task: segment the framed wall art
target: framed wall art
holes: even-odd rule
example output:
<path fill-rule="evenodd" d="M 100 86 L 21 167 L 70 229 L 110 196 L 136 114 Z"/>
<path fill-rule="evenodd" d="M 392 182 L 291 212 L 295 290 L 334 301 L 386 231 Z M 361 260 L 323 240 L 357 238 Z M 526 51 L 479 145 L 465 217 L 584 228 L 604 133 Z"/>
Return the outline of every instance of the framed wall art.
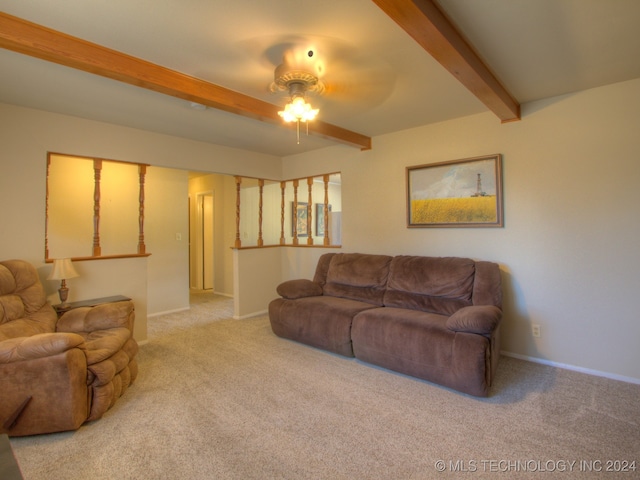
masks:
<path fill-rule="evenodd" d="M 316 225 L 315 230 L 315 236 L 324 236 L 325 232 L 324 203 L 316 203 L 316 210 L 315 221 Z M 332 208 L 330 203 L 327 207 L 327 211 L 330 213 Z"/>
<path fill-rule="evenodd" d="M 502 161 L 500 153 L 493 155 L 407 167 L 406 171 L 407 191 L 407 227 L 503 227 L 502 188 Z"/>
<path fill-rule="evenodd" d="M 292 208 L 292 236 L 303 237 L 308 236 L 309 230 L 307 208 L 307 203 L 303 202 L 297 202 L 297 210 L 295 202 L 291 202 Z"/>

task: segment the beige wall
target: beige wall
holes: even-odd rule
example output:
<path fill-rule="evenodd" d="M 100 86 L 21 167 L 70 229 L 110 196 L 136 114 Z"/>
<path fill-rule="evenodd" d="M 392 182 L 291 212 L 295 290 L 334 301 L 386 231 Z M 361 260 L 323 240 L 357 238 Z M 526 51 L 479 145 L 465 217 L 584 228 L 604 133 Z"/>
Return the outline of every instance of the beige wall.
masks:
<path fill-rule="evenodd" d="M 119 159 L 169 167 L 269 178 L 298 178 L 333 171 L 342 171 L 342 249 L 326 249 L 332 251 L 465 256 L 499 262 L 503 272 L 505 297 L 503 349 L 515 355 L 633 381 L 640 381 L 640 333 L 635 296 L 640 289 L 640 251 L 636 245 L 640 232 L 640 165 L 637 160 L 640 149 L 640 79 L 524 105 L 522 121 L 503 125 L 489 113 L 373 138 L 373 149 L 365 152 L 339 146 L 282 160 L 141 131 L 0 104 L 0 197 L 4 206 L 1 212 L 0 250 L 2 258 L 24 258 L 44 270 L 43 259 L 45 169 L 46 151 Z M 504 229 L 406 229 L 405 167 L 413 165 L 497 153 L 504 154 Z M 244 309 L 235 309 L 238 316 L 265 310 L 279 280 L 312 276 L 317 258 L 325 249 L 288 247 L 241 251 L 235 261 L 240 272 L 249 275 L 259 265 L 261 274 L 249 279 L 245 289 L 242 278 L 235 278 L 241 297 L 257 299 Z M 72 279 L 72 295 L 91 285 L 109 293 L 121 293 L 122 277 L 144 284 L 151 275 L 144 270 L 150 260 L 123 260 L 124 266 L 105 261 L 84 262 L 82 279 Z M 180 268 L 163 278 L 172 278 L 180 293 L 188 275 Z M 166 240 L 167 255 L 182 251 L 183 245 Z M 541 338 L 531 336 L 531 323 L 541 324 Z M 169 233 L 174 236 L 182 225 L 178 222 Z M 150 299 L 158 287 L 149 284 Z"/>
<path fill-rule="evenodd" d="M 282 278 L 281 267 L 281 256 L 284 249 L 280 247 L 266 247 L 268 248 L 240 249 L 233 249 L 234 273 L 234 318 L 246 318 L 267 312 L 268 303 L 276 297 L 276 288 Z"/>
<path fill-rule="evenodd" d="M 517 355 L 640 382 L 640 325 L 635 297 L 640 290 L 640 216 L 637 210 L 640 203 L 640 134 L 640 79 L 524 105 L 522 121 L 501 125 L 493 114 L 483 114 L 374 138 L 372 151 L 358 152 L 344 146 L 284 159 L 283 174 L 289 178 L 319 173 L 317 168 L 342 172 L 343 252 L 466 256 L 500 263 L 504 276 L 505 312 L 502 349 Z M 505 228 L 406 229 L 405 167 L 415 165 L 498 153 L 503 154 Z M 301 268 L 283 271 L 285 278 L 300 275 L 308 278 L 313 274 L 311 263 L 297 260 Z M 541 324 L 541 338 L 532 338 L 531 323 Z"/>
<path fill-rule="evenodd" d="M 145 185 L 145 239 L 146 249 L 149 253 L 147 270 L 148 278 L 148 315 L 189 308 L 189 288 L 188 273 L 189 269 L 188 220 L 187 214 L 188 196 L 188 172 L 180 170 L 152 166 L 147 169 Z"/>
<path fill-rule="evenodd" d="M 145 240 L 150 257 L 127 259 L 78 262 L 80 277 L 69 281 L 71 301 L 116 294 L 130 295 L 136 302 L 136 339 L 145 340 L 147 315 L 188 307 L 188 245 L 186 240 L 188 227 L 187 205 L 188 185 L 187 170 L 203 171 L 280 178 L 281 162 L 279 158 L 118 126 L 4 104 L 0 104 L 0 201 L 3 206 L 0 212 L 0 259 L 21 258 L 35 265 L 44 279 L 51 267 L 44 263 L 44 245 L 46 166 L 47 152 L 53 152 L 150 164 L 146 185 Z M 57 284 L 44 280 L 45 287 L 54 300 Z M 176 240 L 176 233 L 182 233 L 182 240 Z"/>

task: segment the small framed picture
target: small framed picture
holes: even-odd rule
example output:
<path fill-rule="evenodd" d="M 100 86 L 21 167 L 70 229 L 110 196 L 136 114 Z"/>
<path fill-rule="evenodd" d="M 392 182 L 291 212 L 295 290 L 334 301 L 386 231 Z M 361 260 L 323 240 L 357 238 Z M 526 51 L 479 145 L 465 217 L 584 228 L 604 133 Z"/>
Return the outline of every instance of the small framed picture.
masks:
<path fill-rule="evenodd" d="M 296 207 L 296 203 L 292 201 L 292 236 L 303 237 L 308 236 L 309 232 L 308 218 L 308 214 L 307 210 L 308 204 L 304 202 L 297 202 L 297 209 Z"/>
<path fill-rule="evenodd" d="M 325 236 L 325 222 L 324 207 L 324 203 L 316 203 L 315 228 L 315 236 Z M 331 207 L 330 203 L 327 207 L 327 212 L 330 213 L 331 211 Z"/>

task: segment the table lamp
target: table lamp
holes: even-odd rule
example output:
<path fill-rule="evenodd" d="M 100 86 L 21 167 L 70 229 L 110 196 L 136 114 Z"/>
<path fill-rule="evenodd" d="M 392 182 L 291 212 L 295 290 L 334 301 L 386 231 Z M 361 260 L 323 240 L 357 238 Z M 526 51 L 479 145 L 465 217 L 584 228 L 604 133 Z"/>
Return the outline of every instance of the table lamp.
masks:
<path fill-rule="evenodd" d="M 69 305 L 67 301 L 69 289 L 66 286 L 66 279 L 74 278 L 79 276 L 73 266 L 70 258 L 63 258 L 61 259 L 55 259 L 53 263 L 53 269 L 47 279 L 50 280 L 61 280 L 61 285 L 58 291 L 61 303 L 60 307 L 66 307 Z"/>

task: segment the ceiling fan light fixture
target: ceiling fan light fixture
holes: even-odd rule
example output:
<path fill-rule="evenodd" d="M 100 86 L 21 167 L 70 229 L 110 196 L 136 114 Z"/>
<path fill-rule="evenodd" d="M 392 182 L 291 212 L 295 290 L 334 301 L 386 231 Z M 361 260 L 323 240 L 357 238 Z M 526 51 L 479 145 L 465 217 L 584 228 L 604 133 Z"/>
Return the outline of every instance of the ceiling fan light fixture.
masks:
<path fill-rule="evenodd" d="M 308 103 L 306 101 L 304 97 L 299 95 L 292 98 L 290 102 L 286 104 L 284 110 L 278 112 L 285 122 L 305 122 L 311 121 L 316 117 L 319 112 L 319 109 L 315 109 Z"/>
<path fill-rule="evenodd" d="M 306 102 L 304 95 L 297 95 L 293 96 L 290 102 L 286 104 L 284 110 L 277 113 L 288 123 L 292 122 L 296 122 L 297 140 L 298 145 L 300 142 L 300 122 L 306 123 L 307 133 L 308 136 L 308 122 L 313 120 L 317 115 L 320 109 L 313 109 L 311 105 Z"/>
<path fill-rule="evenodd" d="M 309 87 L 308 82 L 297 80 L 299 81 L 289 81 L 287 85 L 291 100 L 285 105 L 284 110 L 278 112 L 278 114 L 286 123 L 296 122 L 297 126 L 297 143 L 300 144 L 300 122 L 306 123 L 308 136 L 308 122 L 313 121 L 319 112 L 319 109 L 314 109 L 306 100 L 305 95 Z"/>
<path fill-rule="evenodd" d="M 321 94 L 324 90 L 324 85 L 312 72 L 296 68 L 285 61 L 277 67 L 274 73 L 274 80 L 270 87 L 271 92 L 288 92 L 290 100 L 278 114 L 285 122 L 289 123 L 296 122 L 297 126 L 297 139 L 299 144 L 299 138 L 300 122 L 307 124 L 307 135 L 308 133 L 308 122 L 314 120 L 319 113 L 319 109 L 313 107 L 306 101 L 306 93 Z"/>

